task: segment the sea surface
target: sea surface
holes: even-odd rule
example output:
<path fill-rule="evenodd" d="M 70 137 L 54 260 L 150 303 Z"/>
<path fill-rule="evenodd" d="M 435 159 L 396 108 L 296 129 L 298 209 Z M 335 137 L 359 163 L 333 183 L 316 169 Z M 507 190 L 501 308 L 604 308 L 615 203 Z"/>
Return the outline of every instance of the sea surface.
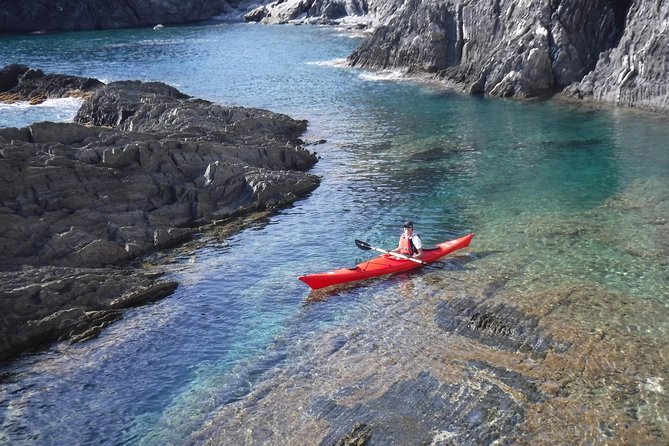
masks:
<path fill-rule="evenodd" d="M 440 85 L 404 81 L 393 72 L 377 73 L 345 68 L 343 61 L 363 39 L 345 29 L 309 26 L 269 26 L 213 23 L 199 26 L 0 37 L 0 66 L 17 62 L 49 72 L 95 77 L 106 82 L 131 79 L 165 82 L 190 95 L 226 104 L 265 108 L 310 121 L 305 141 L 328 140 L 312 147 L 322 157 L 312 172 L 322 177 L 322 185 L 308 197 L 230 237 L 205 234 L 196 243 L 145 261 L 148 268 L 163 268 L 182 284 L 172 296 L 150 305 L 130 310 L 96 339 L 79 344 L 61 343 L 0 366 L 0 445 L 119 444 L 316 444 L 343 435 L 359 419 L 372 426 L 376 444 L 429 444 L 487 444 L 496 440 L 535 444 L 669 443 L 669 118 L 621 109 L 594 109 L 553 100 L 523 102 L 467 96 Z M 405 219 L 412 219 L 426 246 L 475 231 L 473 245 L 432 268 L 312 293 L 296 277 L 358 263 L 374 254 L 355 248 L 354 238 L 388 249 L 395 247 Z M 56 100 L 38 106 L 0 104 L 0 127 L 23 126 L 42 120 L 72 120 L 80 103 L 75 100 Z M 447 318 L 468 303 L 484 302 L 492 318 L 501 321 L 488 339 L 448 329 Z M 400 402 L 416 381 L 428 389 L 440 382 L 439 400 L 414 397 L 427 404 L 426 414 L 462 403 L 469 407 L 468 417 L 421 418 L 390 398 L 398 393 Z M 527 330 L 554 347 L 541 358 L 507 345 L 525 336 L 508 321 L 534 321 Z M 519 408 L 516 428 L 504 427 L 504 413 L 495 412 L 510 394 L 509 405 Z M 409 427 L 396 432 L 384 425 Z"/>

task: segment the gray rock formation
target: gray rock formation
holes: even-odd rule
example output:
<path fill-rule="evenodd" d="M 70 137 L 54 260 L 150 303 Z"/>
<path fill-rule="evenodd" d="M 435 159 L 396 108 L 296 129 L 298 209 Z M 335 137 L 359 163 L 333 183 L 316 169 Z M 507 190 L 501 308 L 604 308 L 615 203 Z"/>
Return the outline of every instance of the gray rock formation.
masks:
<path fill-rule="evenodd" d="M 103 268 L 87 269 L 60 267 L 45 267 L 41 268 L 25 267 L 17 271 L 0 271 L 0 278 L 0 358 L 5 358 L 29 348 L 60 339 L 70 339 L 76 342 L 92 338 L 112 322 L 122 317 L 121 309 L 141 304 L 167 295 L 176 288 L 177 283 L 170 281 L 157 281 L 157 275 L 127 268 Z"/>
<path fill-rule="evenodd" d="M 0 0 L 0 33 L 19 32 L 107 29 L 111 29 L 184 23 L 206 20 L 224 11 L 230 5 L 224 0 L 201 0 L 197 1 L 169 0 L 150 0 L 116 1 L 92 0 L 85 2 L 73 0 L 35 0 L 28 2 L 9 0 Z"/>
<path fill-rule="evenodd" d="M 372 25 L 371 20 L 377 15 L 374 10 L 370 11 L 368 1 L 361 0 L 276 0 L 259 6 L 253 9 L 244 16 L 244 20 L 250 22 L 259 22 L 269 24 L 283 24 L 291 22 L 317 24 L 359 23 L 365 25 Z M 377 2 L 381 9 L 385 9 L 381 2 Z"/>
<path fill-rule="evenodd" d="M 403 69 L 409 74 L 430 73 L 471 93 L 520 98 L 549 95 L 565 90 L 566 96 L 665 112 L 669 107 L 669 34 L 667 27 L 669 8 L 667 2 L 651 0 L 593 0 L 585 2 L 575 0 L 518 2 L 501 0 L 491 2 L 416 0 L 369 0 L 365 2 L 350 0 L 278 0 L 258 7 L 246 16 L 246 20 L 267 23 L 356 23 L 372 26 L 373 34 L 349 58 L 351 66 L 370 69 Z"/>
<path fill-rule="evenodd" d="M 377 29 L 371 39 L 358 49 L 350 58 L 352 65 L 361 67 L 390 68 L 405 67 L 430 72 L 441 71 L 442 75 L 463 84 L 469 92 L 485 92 L 502 96 L 534 96 L 566 86 L 593 68 L 600 52 L 614 45 L 621 33 L 614 18 L 615 12 L 610 2 L 594 1 L 583 5 L 564 1 L 557 5 L 535 1 L 520 4 L 502 1 L 487 3 L 465 1 L 452 3 L 416 0 L 402 3 L 386 25 Z"/>
<path fill-rule="evenodd" d="M 582 99 L 590 99 L 620 105 L 629 106 L 664 112 L 669 111 L 669 27 L 669 1 L 634 1 L 625 20 L 625 31 L 618 45 L 610 50 L 602 53 L 595 68 L 579 82 L 574 83 L 566 89 L 565 94 Z"/>
<path fill-rule="evenodd" d="M 182 239 L 196 226 L 244 212 L 289 203 L 316 187 L 318 179 L 302 172 L 317 162 L 315 156 L 301 147 L 296 139 L 306 128 L 306 122 L 261 110 L 222 106 L 201 100 L 192 100 L 171 87 L 160 83 L 118 82 L 99 89 L 83 105 L 74 123 L 37 123 L 23 129 L 0 129 L 0 168 L 3 184 L 0 194 L 2 229 L 0 243 L 6 254 L 0 265 L 24 264 L 93 267 L 111 264 Z"/>
<path fill-rule="evenodd" d="M 7 345 L 0 345 L 0 357 L 19 351 L 32 343 L 57 338 L 69 333 L 86 333 L 86 321 L 94 325 L 113 319 L 106 313 L 90 313 L 118 308 L 113 302 L 121 296 L 144 295 L 138 288 L 154 290 L 148 294 L 169 294 L 175 287 L 158 281 L 148 286 L 142 272 L 120 273 L 109 268 L 147 252 L 185 241 L 202 225 L 254 211 L 270 209 L 290 203 L 316 188 L 320 179 L 303 171 L 316 164 L 316 156 L 302 147 L 300 137 L 307 123 L 264 110 L 223 106 L 187 96 L 162 83 L 116 82 L 92 91 L 76 117 L 76 123 L 37 123 L 25 128 L 0 129 L 0 267 L 9 275 L 0 286 L 0 308 L 7 317 L 0 322 L 0 332 Z M 129 276 L 110 290 L 105 283 L 119 274 Z M 91 290 L 85 305 L 77 303 L 82 290 Z M 67 285 L 51 279 L 53 275 L 70 277 Z M 82 274 L 77 268 L 95 269 Z M 30 91 L 16 90 L 30 96 Z"/>
<path fill-rule="evenodd" d="M 7 102 L 13 102 L 19 100 L 28 101 L 34 104 L 51 98 L 74 97 L 85 97 L 104 84 L 96 79 L 56 74 L 46 74 L 40 69 L 31 69 L 26 65 L 12 64 L 0 69 L 0 101 Z"/>
<path fill-rule="evenodd" d="M 469 93 L 485 93 L 498 96 L 529 97 L 551 94 L 567 88 L 567 95 L 665 112 L 669 104 L 667 89 L 669 78 L 669 36 L 666 25 L 669 15 L 668 3 L 649 0 L 632 0 L 579 2 L 572 0 L 556 2 L 529 1 L 521 4 L 509 1 L 481 2 L 459 1 L 451 3 L 411 0 L 395 3 L 396 8 L 390 16 L 377 20 L 384 24 L 349 58 L 352 66 L 367 68 L 403 68 L 416 72 L 438 72 L 443 79 L 456 83 Z"/>

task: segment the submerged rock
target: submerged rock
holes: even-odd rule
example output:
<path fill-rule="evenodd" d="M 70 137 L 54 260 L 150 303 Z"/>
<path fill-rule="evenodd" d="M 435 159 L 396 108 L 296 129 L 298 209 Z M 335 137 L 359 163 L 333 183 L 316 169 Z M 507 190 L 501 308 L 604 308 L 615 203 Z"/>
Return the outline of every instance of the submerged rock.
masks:
<path fill-rule="evenodd" d="M 501 304 L 495 304 L 487 301 L 477 302 L 472 298 L 462 297 L 451 301 L 443 301 L 438 304 L 436 310 L 436 317 L 438 326 L 446 331 L 465 336 L 493 347 L 514 352 L 518 351 L 527 353 L 534 359 L 544 358 L 549 350 L 559 353 L 563 353 L 569 348 L 569 344 L 555 341 L 550 336 L 542 334 L 538 327 L 538 318 L 525 314 L 518 309 Z"/>

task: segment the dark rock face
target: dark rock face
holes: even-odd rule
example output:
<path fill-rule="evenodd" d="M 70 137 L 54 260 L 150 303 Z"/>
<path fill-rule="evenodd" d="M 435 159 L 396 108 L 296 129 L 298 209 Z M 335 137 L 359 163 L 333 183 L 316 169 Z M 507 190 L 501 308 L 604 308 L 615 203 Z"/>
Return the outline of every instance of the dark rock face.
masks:
<path fill-rule="evenodd" d="M 557 3 L 531 2 L 520 5 L 515 2 L 472 3 L 460 2 L 446 4 L 414 1 L 399 9 L 387 24 L 376 31 L 368 43 L 361 46 L 349 59 L 354 66 L 386 68 L 395 67 L 411 67 L 429 71 L 444 70 L 442 75 L 463 84 L 468 91 L 475 93 L 484 92 L 500 96 L 533 96 L 560 89 L 581 78 L 594 67 L 600 53 L 616 44 L 622 32 L 615 19 L 615 9 L 611 3 L 601 0 L 586 3 L 569 1 Z M 386 59 L 379 57 L 379 48 L 385 48 Z"/>
<path fill-rule="evenodd" d="M 317 159 L 297 138 L 306 130 L 306 123 L 264 110 L 222 106 L 189 97 L 162 83 L 118 82 L 95 89 L 96 81 L 72 78 L 62 83 L 90 84 L 89 96 L 76 117 L 77 123 L 37 123 L 23 129 L 0 128 L 0 268 L 7 273 L 0 283 L 0 304 L 2 308 L 0 359 L 33 345 L 62 337 L 85 339 L 96 333 L 95 327 L 101 327 L 120 316 L 117 309 L 172 293 L 176 284 L 160 281 L 157 276 L 130 269 L 109 269 L 144 253 L 185 241 L 203 225 L 258 210 L 269 210 L 292 202 L 315 189 L 320 179 L 303 171 L 314 165 Z M 21 79 L 15 86 L 11 79 L 34 71 L 11 65 L 0 76 L 20 98 L 34 94 Z M 71 90 L 53 87 L 51 95 L 68 95 Z"/>
<path fill-rule="evenodd" d="M 31 69 L 25 65 L 11 64 L 0 70 L 0 101 L 9 102 L 24 100 L 33 103 L 39 103 L 51 98 L 73 97 L 85 97 L 104 84 L 96 79 L 56 74 L 46 74 L 40 69 Z"/>
<path fill-rule="evenodd" d="M 522 98 L 548 95 L 565 90 L 567 96 L 665 112 L 669 107 L 668 85 L 669 37 L 666 24 L 669 19 L 669 7 L 666 2 L 651 0 L 594 0 L 586 2 L 571 0 L 548 2 L 533 0 L 521 3 L 504 0 L 490 2 L 415 0 L 369 0 L 365 2 L 333 0 L 278 0 L 258 7 L 246 15 L 245 20 L 267 23 L 300 23 L 355 24 L 373 29 L 372 35 L 348 58 L 351 66 L 372 69 L 405 69 L 409 74 L 434 73 L 448 82 L 453 82 L 469 93 Z"/>
<path fill-rule="evenodd" d="M 73 0 L 48 1 L 38 0 L 27 2 L 18 2 L 11 0 L 0 0 L 0 33 L 16 32 L 110 29 L 184 23 L 206 20 L 224 11 L 228 3 L 223 0 L 183 1 L 181 0 L 156 0 L 110 1 L 96 0 L 84 2 Z"/>
<path fill-rule="evenodd" d="M 26 267 L 17 271 L 0 273 L 2 284 L 0 291 L 0 358 L 4 358 L 31 347 L 60 339 L 70 339 L 75 343 L 95 336 L 105 327 L 122 316 L 121 309 L 157 299 L 173 292 L 178 283 L 169 281 L 157 281 L 155 275 L 125 268 L 105 268 L 87 269 L 54 267 L 38 268 Z"/>
<path fill-rule="evenodd" d="M 433 72 L 459 63 L 461 40 L 456 22 L 457 9 L 450 3 L 430 2 L 422 2 L 418 0 L 412 0 L 402 5 L 391 17 L 387 24 L 378 27 L 369 40 L 361 45 L 349 58 L 351 64 L 356 67 L 381 69 L 405 67 Z"/>
<path fill-rule="evenodd" d="M 191 227 L 247 211 L 287 204 L 314 189 L 318 183 L 318 178 L 301 172 L 315 164 L 316 156 L 292 142 L 306 127 L 306 123 L 261 110 L 225 107 L 200 100 L 191 100 L 171 87 L 158 83 L 119 82 L 100 89 L 82 107 L 76 120 L 94 127 L 63 123 L 38 123 L 23 129 L 0 129 L 0 170 L 3 180 L 0 196 L 2 228 L 0 243 L 7 255 L 0 261 L 0 265 L 26 264 L 89 267 L 102 266 L 131 258 L 152 248 L 159 248 L 183 239 L 192 231 Z"/>

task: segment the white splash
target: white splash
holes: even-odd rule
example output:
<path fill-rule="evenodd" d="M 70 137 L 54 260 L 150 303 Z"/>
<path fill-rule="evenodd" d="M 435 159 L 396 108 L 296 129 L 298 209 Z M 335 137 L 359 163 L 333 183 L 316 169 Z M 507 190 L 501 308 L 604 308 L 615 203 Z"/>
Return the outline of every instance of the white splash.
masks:
<path fill-rule="evenodd" d="M 307 62 L 307 65 L 326 67 L 347 68 L 347 58 L 336 58 L 336 59 L 321 61 L 317 61 Z"/>
<path fill-rule="evenodd" d="M 32 105 L 28 102 L 22 101 L 10 104 L 4 103 L 0 103 L 0 128 L 7 127 L 24 127 L 35 122 L 47 121 L 58 122 L 68 122 L 73 120 L 82 104 L 83 100 L 79 98 L 60 98 L 56 99 L 49 99 L 39 104 Z"/>
<path fill-rule="evenodd" d="M 406 78 L 404 71 L 400 70 L 383 70 L 375 72 L 370 72 L 366 71 L 361 73 L 360 76 L 361 79 L 369 81 L 396 81 L 405 80 Z"/>
<path fill-rule="evenodd" d="M 642 390 L 648 391 L 660 394 L 664 394 L 665 392 L 663 385 L 662 386 L 663 378 L 661 377 L 650 377 L 652 378 L 647 378 L 645 383 L 641 384 Z"/>

